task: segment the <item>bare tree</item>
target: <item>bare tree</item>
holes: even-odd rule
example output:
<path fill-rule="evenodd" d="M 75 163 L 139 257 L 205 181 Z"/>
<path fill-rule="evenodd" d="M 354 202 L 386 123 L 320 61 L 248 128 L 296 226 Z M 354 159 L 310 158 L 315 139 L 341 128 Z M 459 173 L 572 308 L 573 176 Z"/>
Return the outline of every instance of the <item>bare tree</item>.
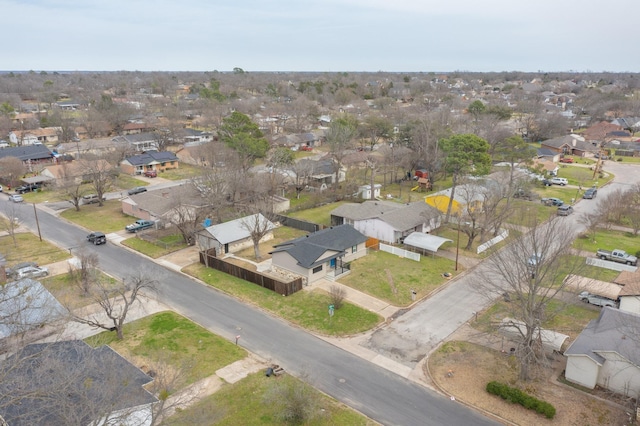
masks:
<path fill-rule="evenodd" d="M 21 224 L 21 212 L 19 212 L 14 203 L 9 203 L 5 206 L 4 213 L 6 220 L 2 222 L 4 229 L 12 239 L 14 245 L 17 249 L 17 244 L 16 233 Z"/>
<path fill-rule="evenodd" d="M 104 196 L 111 188 L 113 184 L 113 180 L 116 173 L 113 168 L 105 159 L 87 160 L 80 160 L 84 178 L 91 181 L 91 185 L 97 195 L 99 206 L 104 206 Z"/>
<path fill-rule="evenodd" d="M 91 252 L 82 252 L 77 255 L 78 263 L 78 268 L 74 270 L 71 266 L 69 272 L 71 276 L 76 282 L 81 291 L 82 296 L 86 297 L 90 295 L 93 285 L 97 282 L 98 278 L 97 272 L 98 272 L 99 261 L 98 254 Z"/>
<path fill-rule="evenodd" d="M 97 280 L 92 287 L 90 291 L 90 296 L 101 307 L 101 313 L 84 316 L 82 312 L 72 312 L 71 314 L 74 321 L 94 327 L 112 331 L 116 331 L 118 339 L 122 340 L 124 338 L 123 327 L 130 309 L 135 303 L 141 303 L 139 297 L 141 292 L 146 291 L 155 291 L 157 287 L 157 281 L 144 273 L 143 271 L 138 271 L 137 273 L 129 277 L 114 285 L 104 280 Z"/>
<path fill-rule="evenodd" d="M 263 397 L 264 403 L 269 405 L 275 407 L 277 419 L 285 423 L 294 425 L 305 424 L 319 415 L 318 401 L 311 386 L 307 384 L 302 380 L 295 380 L 288 378 L 289 380 L 280 380 L 274 383 L 267 391 Z"/>
<path fill-rule="evenodd" d="M 572 231 L 561 218 L 554 218 L 543 224 L 538 223 L 533 217 L 529 233 L 513 242 L 506 247 L 492 254 L 486 261 L 487 268 L 480 273 L 481 282 L 479 288 L 482 293 L 493 300 L 497 295 L 506 293 L 509 297 L 508 309 L 512 318 L 522 323 L 517 341 L 516 355 L 519 361 L 519 376 L 521 380 L 531 380 L 534 367 L 544 365 L 546 358 L 543 353 L 540 331 L 544 322 L 552 318 L 557 312 L 550 309 L 550 301 L 558 300 L 558 296 L 570 283 L 565 278 L 567 274 L 575 274 L 584 262 L 581 258 L 569 256 L 570 248 L 568 244 L 574 237 Z"/>
<path fill-rule="evenodd" d="M 273 230 L 273 223 L 264 215 L 260 213 L 257 213 L 243 218 L 240 225 L 249 232 L 253 244 L 255 257 L 258 262 L 262 259 L 259 246 L 261 240 Z"/>
<path fill-rule="evenodd" d="M 19 159 L 15 157 L 5 157 L 0 159 L 0 177 L 8 183 L 10 187 L 16 185 L 18 178 L 26 173 L 26 168 L 23 162 Z"/>
<path fill-rule="evenodd" d="M 335 285 L 331 285 L 329 295 L 331 304 L 333 305 L 335 309 L 340 309 L 342 306 L 346 297 L 346 290 L 341 286 Z"/>

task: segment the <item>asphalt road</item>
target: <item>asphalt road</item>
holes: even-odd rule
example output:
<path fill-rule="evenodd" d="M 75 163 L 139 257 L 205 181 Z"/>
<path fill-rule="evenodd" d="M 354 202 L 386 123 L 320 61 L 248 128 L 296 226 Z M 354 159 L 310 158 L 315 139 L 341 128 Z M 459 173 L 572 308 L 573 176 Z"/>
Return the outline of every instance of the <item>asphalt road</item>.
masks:
<path fill-rule="evenodd" d="M 389 325 L 375 331 L 363 345 L 385 356 L 405 365 L 413 367 L 463 324 L 471 319 L 474 315 L 491 305 L 493 301 L 477 290 L 480 277 L 489 275 L 489 264 L 481 263 L 474 269 L 458 278 L 442 291 L 425 300 L 399 317 Z M 597 202 L 616 189 L 629 190 L 633 184 L 640 182 L 640 165 L 622 164 L 609 161 L 605 166 L 605 170 L 615 174 L 615 180 L 599 189 L 597 198 L 593 200 L 581 200 L 574 206 L 575 214 L 560 218 L 576 235 L 584 228 L 579 222 L 580 215 L 594 210 Z"/>
<path fill-rule="evenodd" d="M 387 425 L 487 425 L 496 423 L 463 405 L 448 399 L 428 389 L 355 356 L 277 318 L 241 303 L 213 289 L 196 282 L 183 275 L 167 269 L 144 257 L 112 244 L 95 247 L 83 241 L 87 232 L 38 208 L 39 227 L 43 238 L 75 253 L 93 251 L 99 254 L 101 269 L 114 276 L 122 278 L 142 269 L 160 279 L 159 299 L 180 313 L 210 330 L 232 341 L 239 335 L 241 345 L 267 359 L 279 364 L 296 375 L 306 375 L 310 383 L 319 389 L 381 423 Z M 15 216 L 37 233 L 33 204 L 12 204 L 3 197 L 0 206 L 4 212 L 15 207 Z"/>

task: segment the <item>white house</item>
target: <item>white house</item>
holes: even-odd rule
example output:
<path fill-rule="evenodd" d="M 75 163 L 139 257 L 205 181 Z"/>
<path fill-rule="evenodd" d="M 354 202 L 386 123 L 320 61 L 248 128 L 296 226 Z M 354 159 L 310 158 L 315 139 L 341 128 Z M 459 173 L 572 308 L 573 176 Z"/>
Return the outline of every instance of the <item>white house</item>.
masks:
<path fill-rule="evenodd" d="M 441 215 L 437 209 L 421 201 L 406 204 L 387 201 L 375 201 L 371 200 L 360 203 L 346 203 L 331 211 L 331 221 L 332 225 L 350 224 L 357 230 L 368 237 L 375 238 L 386 243 L 399 243 L 407 236 L 414 232 L 427 233 L 440 226 Z"/>
<path fill-rule="evenodd" d="M 248 216 L 227 222 L 206 227 L 203 231 L 198 232 L 196 235 L 197 244 L 201 250 L 208 250 L 212 248 L 216 249 L 216 254 L 220 256 L 224 254 L 236 252 L 253 245 L 250 229 L 265 228 L 269 231 L 261 238 L 260 242 L 268 241 L 274 237 L 272 231 L 276 226 L 264 216 L 260 213 L 257 214 Z"/>
<path fill-rule="evenodd" d="M 640 341 L 637 334 L 640 329 L 640 316 L 614 308 L 604 307 L 597 319 L 591 321 L 564 353 L 567 358 L 565 374 L 566 379 L 587 388 L 592 389 L 597 385 L 614 392 L 629 396 L 637 397 L 640 393 Z"/>

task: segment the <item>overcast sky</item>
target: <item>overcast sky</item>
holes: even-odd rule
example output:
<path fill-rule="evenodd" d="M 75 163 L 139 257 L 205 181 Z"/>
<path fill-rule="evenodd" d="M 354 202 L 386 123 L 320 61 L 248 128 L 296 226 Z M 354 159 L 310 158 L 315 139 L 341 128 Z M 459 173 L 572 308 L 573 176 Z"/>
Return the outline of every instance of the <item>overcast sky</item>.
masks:
<path fill-rule="evenodd" d="M 636 24 L 640 11 L 639 0 L 324 0 L 0 0 L 4 39 L 0 48 L 0 70 L 93 71 L 129 70 L 150 71 L 230 71 L 236 66 L 248 71 L 539 71 L 589 71 L 640 72 L 640 56 L 636 52 L 639 31 Z"/>

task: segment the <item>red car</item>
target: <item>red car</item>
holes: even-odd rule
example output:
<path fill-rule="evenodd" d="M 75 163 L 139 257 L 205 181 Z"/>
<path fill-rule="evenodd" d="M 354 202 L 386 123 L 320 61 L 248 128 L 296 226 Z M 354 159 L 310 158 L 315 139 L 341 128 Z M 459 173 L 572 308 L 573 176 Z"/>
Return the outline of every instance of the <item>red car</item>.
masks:
<path fill-rule="evenodd" d="M 144 176 L 146 177 L 153 178 L 157 177 L 157 173 L 156 170 L 148 170 L 144 172 Z"/>
<path fill-rule="evenodd" d="M 562 163 L 574 163 L 574 159 L 570 157 L 564 157 L 559 160 Z"/>
<path fill-rule="evenodd" d="M 311 146 L 305 145 L 300 148 L 303 151 L 311 151 L 314 149 Z"/>

